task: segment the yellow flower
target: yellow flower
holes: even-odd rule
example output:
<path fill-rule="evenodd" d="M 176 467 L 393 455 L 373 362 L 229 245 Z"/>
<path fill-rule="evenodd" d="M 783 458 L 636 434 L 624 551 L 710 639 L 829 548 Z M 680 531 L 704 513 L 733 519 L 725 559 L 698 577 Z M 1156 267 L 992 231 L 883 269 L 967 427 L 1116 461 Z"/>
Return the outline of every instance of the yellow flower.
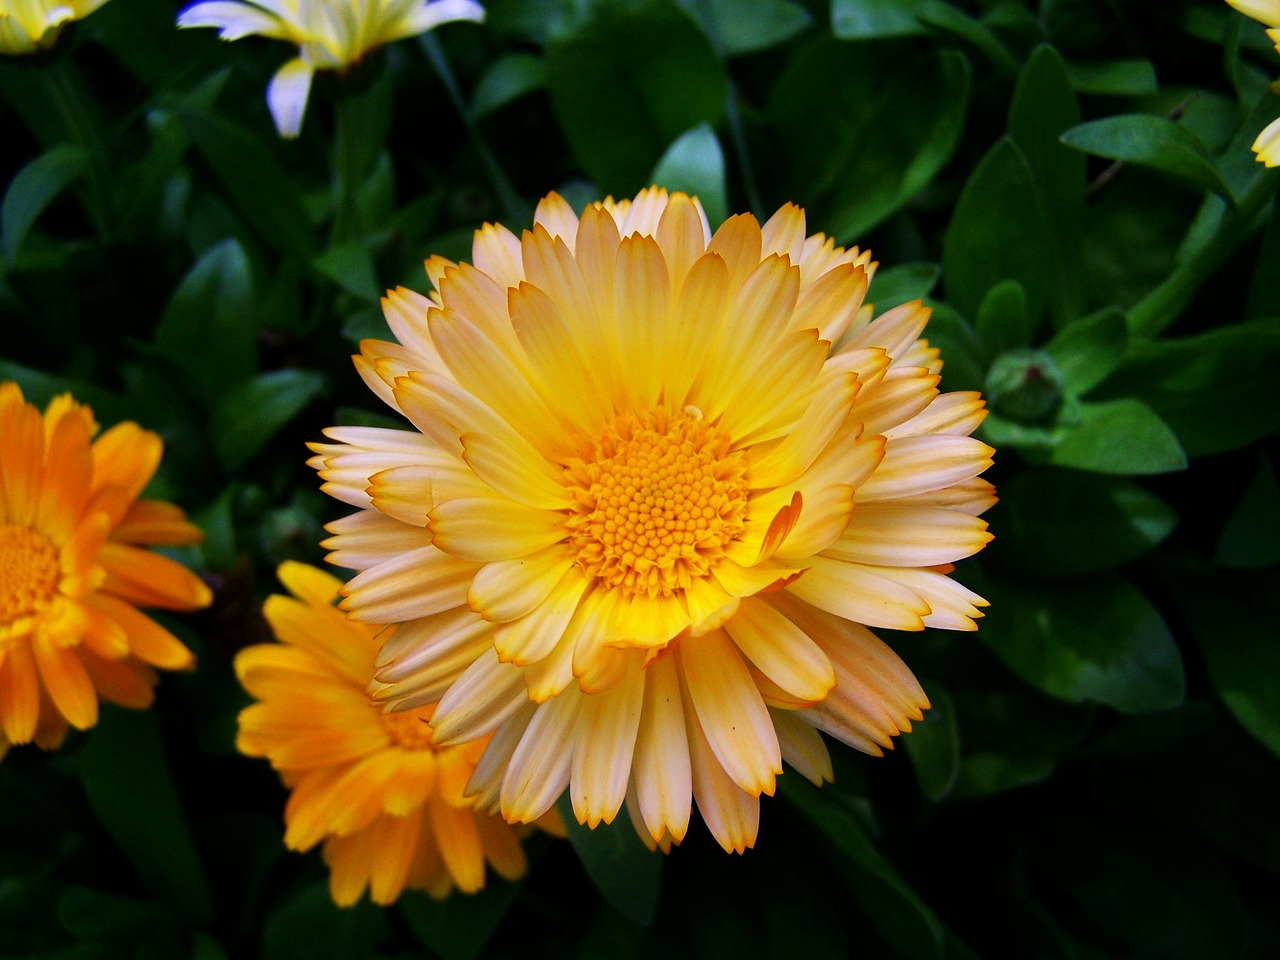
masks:
<path fill-rule="evenodd" d="M 917 301 L 872 318 L 861 302 L 873 267 L 868 254 L 806 233 L 803 211 L 787 204 L 762 227 L 750 214 L 733 217 L 712 235 L 697 200 L 651 188 L 632 200 L 588 206 L 580 218 L 554 193 L 543 200 L 523 238 L 492 224 L 476 232 L 472 265 L 429 259 L 430 298 L 399 288 L 383 302 L 396 343 L 366 341 L 355 364 L 369 386 L 421 432 L 334 427 L 312 460 L 331 494 L 361 510 L 330 525 L 330 561 L 361 572 L 342 589 L 352 618 L 401 624 L 379 654 L 374 695 L 395 710 L 440 700 L 431 724 L 443 743 L 495 734 L 468 788 L 512 822 L 537 818 L 567 786 L 579 820 L 591 825 L 612 819 L 625 799 L 640 834 L 651 844 L 682 839 L 693 796 L 721 845 L 737 851 L 755 842 L 760 793 L 772 794 L 783 760 L 817 783 L 830 778 L 830 761 L 817 729 L 876 755 L 929 704 L 909 669 L 866 627 L 972 629 L 984 601 L 946 576 L 951 563 L 980 549 L 990 539 L 978 515 L 994 501 L 991 485 L 979 478 L 993 451 L 969 435 L 985 416 L 978 394 L 938 394 L 938 353 L 919 338 L 930 312 Z"/>
<path fill-rule="evenodd" d="M 515 831 L 500 819 L 474 809 L 476 803 L 462 794 L 485 744 L 431 747 L 428 706 L 389 715 L 370 703 L 365 688 L 372 674 L 381 626 L 351 622 L 333 606 L 340 582 L 325 572 L 290 561 L 279 568 L 279 578 L 294 596 L 273 595 L 265 602 L 264 613 L 281 643 L 252 646 L 236 655 L 236 671 L 245 688 L 260 701 L 242 711 L 237 746 L 244 754 L 268 758 L 292 791 L 286 807 L 286 846 L 305 851 L 323 840 L 332 897 L 341 906 L 353 904 L 368 885 L 373 901 L 389 905 L 407 886 L 442 898 L 453 886 L 470 893 L 483 887 L 486 859 L 502 877 L 513 879 L 525 872 L 525 857 Z"/>
<path fill-rule="evenodd" d="M 1226 0 L 1231 6 L 1247 16 L 1271 28 L 1266 31 L 1267 35 L 1276 45 L 1277 52 L 1280 52 L 1280 0 Z M 1268 167 L 1280 166 L 1280 117 L 1267 126 L 1256 139 L 1252 148 L 1257 155 L 1257 159 Z M 1280 80 L 1271 86 L 1274 92 L 1280 92 Z"/>
<path fill-rule="evenodd" d="M 137 610 L 140 605 L 185 611 L 208 605 L 212 597 L 207 587 L 181 564 L 144 547 L 196 543 L 202 536 L 177 507 L 164 501 L 137 499 L 160 463 L 161 438 L 131 422 L 119 424 L 97 437 L 91 410 L 64 395 L 53 400 L 43 417 L 13 382 L 0 384 L 0 757 L 11 745 L 34 741 L 45 750 L 59 746 L 70 725 L 83 730 L 97 723 L 99 697 L 134 709 L 150 706 L 157 668 L 188 669 L 195 663 L 191 654 L 171 633 Z"/>
<path fill-rule="evenodd" d="M 280 39 L 298 45 L 299 56 L 287 62 L 274 76 L 267 90 L 268 104 L 278 130 L 282 137 L 296 137 L 300 130 L 315 70 L 344 71 L 377 47 L 431 30 L 444 23 L 461 20 L 481 22 L 485 12 L 476 0 L 200 0 L 187 6 L 178 16 L 178 27 L 217 27 L 222 40 L 234 40 L 251 35 Z"/>
<path fill-rule="evenodd" d="M 0 0 L 0 53 L 8 55 L 26 54 L 52 47 L 67 22 L 84 18 L 104 4 L 107 0 Z"/>

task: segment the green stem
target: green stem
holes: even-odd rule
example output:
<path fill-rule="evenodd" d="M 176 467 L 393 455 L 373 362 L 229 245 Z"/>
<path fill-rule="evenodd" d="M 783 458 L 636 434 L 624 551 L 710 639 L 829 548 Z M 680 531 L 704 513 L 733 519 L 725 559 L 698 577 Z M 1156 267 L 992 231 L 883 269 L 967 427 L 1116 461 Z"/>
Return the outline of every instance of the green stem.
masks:
<path fill-rule="evenodd" d="M 90 217 L 96 224 L 101 234 L 106 234 L 112 218 L 111 199 L 111 176 L 107 150 L 99 131 L 86 110 L 67 55 L 52 56 L 38 71 L 70 139 L 82 148 L 88 161 L 88 171 L 91 189 L 86 205 Z"/>
<path fill-rule="evenodd" d="M 1140 338 L 1152 338 L 1164 331 L 1179 317 L 1204 282 L 1222 266 L 1257 228 L 1259 213 L 1280 186 L 1280 170 L 1268 170 L 1258 175 L 1232 212 L 1227 211 L 1212 238 L 1173 270 L 1169 276 L 1129 310 L 1126 320 L 1131 335 Z"/>
<path fill-rule="evenodd" d="M 357 227 L 357 197 L 360 185 L 358 123 L 353 113 L 357 108 L 357 99 L 344 90 L 337 95 L 335 104 L 336 136 L 334 165 L 336 208 L 330 235 L 330 246 L 335 246 L 353 238 Z"/>
<path fill-rule="evenodd" d="M 509 221 L 516 224 L 528 221 L 533 213 L 501 166 L 496 156 L 481 135 L 465 102 L 442 47 L 436 37 L 429 32 L 419 36 L 418 40 L 429 61 L 439 77 L 447 93 L 463 121 L 469 141 L 479 156 L 487 177 L 501 204 Z"/>

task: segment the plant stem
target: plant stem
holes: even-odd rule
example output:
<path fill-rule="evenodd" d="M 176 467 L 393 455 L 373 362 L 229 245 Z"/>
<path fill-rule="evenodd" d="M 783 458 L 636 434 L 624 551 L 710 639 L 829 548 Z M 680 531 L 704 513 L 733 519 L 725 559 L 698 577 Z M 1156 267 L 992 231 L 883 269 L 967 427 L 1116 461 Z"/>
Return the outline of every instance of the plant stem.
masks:
<path fill-rule="evenodd" d="M 1219 269 L 1255 230 L 1259 212 L 1275 193 L 1280 183 L 1280 170 L 1267 170 L 1256 177 L 1233 211 L 1228 211 L 1210 241 L 1202 245 L 1201 249 L 1176 266 L 1169 276 L 1128 311 L 1126 320 L 1131 336 L 1151 339 L 1161 333 L 1179 317 L 1203 283 Z"/>
<path fill-rule="evenodd" d="M 482 137 L 466 104 L 443 49 L 435 36 L 428 32 L 419 36 L 418 40 L 429 61 L 439 77 L 462 120 L 470 143 L 479 156 L 487 177 L 501 204 L 509 221 L 513 223 L 528 222 L 533 212 L 503 170 L 496 156 Z"/>

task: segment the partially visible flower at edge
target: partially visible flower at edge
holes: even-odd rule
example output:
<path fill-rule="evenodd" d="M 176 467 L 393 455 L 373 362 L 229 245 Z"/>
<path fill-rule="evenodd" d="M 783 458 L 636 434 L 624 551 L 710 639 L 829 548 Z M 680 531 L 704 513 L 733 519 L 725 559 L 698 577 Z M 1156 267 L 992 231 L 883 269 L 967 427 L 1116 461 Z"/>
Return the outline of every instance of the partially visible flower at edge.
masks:
<path fill-rule="evenodd" d="M 1268 36 L 1276 45 L 1277 53 L 1280 53 L 1280 0 L 1225 0 L 1228 4 L 1240 12 L 1270 28 L 1266 32 Z M 1280 166 L 1280 117 L 1266 127 L 1257 137 L 1251 149 L 1258 155 L 1257 159 L 1268 167 Z M 1280 80 L 1270 85 L 1273 92 L 1280 93 Z"/>
<path fill-rule="evenodd" d="M 243 754 L 268 758 L 291 792 L 285 811 L 287 847 L 304 852 L 323 840 L 323 856 L 330 869 L 330 895 L 339 906 L 353 905 L 367 886 L 374 903 L 391 904 L 408 887 L 442 898 L 454 887 L 470 893 L 484 886 L 486 861 L 507 880 L 523 875 L 527 863 L 516 828 L 489 814 L 476 811 L 474 799 L 464 797 L 464 788 L 487 741 L 440 748 L 430 745 L 430 706 L 388 715 L 366 695 L 383 627 L 348 620 L 334 605 L 340 582 L 329 574 L 298 562 L 285 562 L 277 574 L 292 596 L 272 595 L 263 610 L 280 643 L 249 646 L 237 655 L 234 666 L 242 684 L 259 701 L 240 712 L 237 747 Z"/>
<path fill-rule="evenodd" d="M 970 436 L 986 413 L 977 393 L 939 393 L 939 352 L 919 339 L 930 313 L 918 300 L 873 316 L 862 302 L 874 264 L 867 253 L 806 234 L 804 212 L 788 203 L 762 227 L 751 215 L 732 216 L 713 235 L 697 199 L 650 188 L 632 200 L 588 205 L 580 217 L 555 193 L 543 199 L 522 239 L 499 225 L 476 231 L 472 265 L 429 259 L 430 298 L 400 288 L 383 301 L 396 343 L 365 340 L 355 364 L 369 387 L 421 432 L 339 426 L 311 448 L 326 491 L 359 511 L 329 525 L 330 562 L 358 571 L 339 605 L 355 620 L 398 623 L 379 654 L 372 693 L 394 710 L 439 701 L 430 722 L 440 743 L 493 736 L 467 789 L 514 823 L 539 817 L 567 787 L 576 817 L 590 826 L 613 820 L 623 803 L 645 843 L 665 846 L 685 836 L 693 800 L 724 849 L 741 851 L 756 841 L 760 794 L 772 794 L 784 760 L 816 784 L 831 778 L 831 761 L 818 731 L 877 755 L 928 708 L 927 698 L 906 664 L 867 628 L 973 630 L 985 601 L 946 575 L 991 538 L 978 515 L 994 502 L 993 487 L 978 476 L 991 464 L 991 448 Z"/>
<path fill-rule="evenodd" d="M 482 22 L 486 13 L 476 0 L 201 0 L 182 9 L 176 22 L 179 27 L 217 27 L 221 38 L 229 41 L 252 35 L 284 40 L 298 45 L 300 55 L 284 64 L 271 80 L 267 92 L 268 105 L 281 137 L 296 137 L 300 131 L 315 70 L 345 71 L 376 47 L 423 33 L 444 23 L 462 20 Z"/>
<path fill-rule="evenodd" d="M 68 22 L 85 18 L 108 0 L 0 0 L 0 53 L 7 55 L 27 54 L 52 47 Z"/>
<path fill-rule="evenodd" d="M 137 498 L 157 470 L 162 454 L 161 438 L 131 422 L 120 423 L 98 436 L 91 409 L 65 394 L 54 399 L 43 416 L 13 382 L 0 383 L 0 757 L 11 744 L 35 743 L 46 750 L 60 746 L 70 726 L 84 730 L 97 723 L 99 698 L 131 708 L 146 708 L 152 701 L 157 667 L 179 671 L 194 666 L 193 655 L 174 635 L 137 609 L 142 606 L 187 612 L 210 604 L 210 589 L 184 565 L 144 547 L 197 543 L 203 535 L 173 503 Z"/>

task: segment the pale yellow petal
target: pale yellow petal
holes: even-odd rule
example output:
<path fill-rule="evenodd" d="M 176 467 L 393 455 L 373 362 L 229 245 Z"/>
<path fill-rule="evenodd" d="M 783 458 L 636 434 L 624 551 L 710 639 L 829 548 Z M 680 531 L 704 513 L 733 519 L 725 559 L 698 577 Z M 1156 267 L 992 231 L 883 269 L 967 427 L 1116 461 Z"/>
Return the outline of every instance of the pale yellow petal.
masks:
<path fill-rule="evenodd" d="M 774 791 L 776 774 L 781 773 L 781 753 L 766 708 L 733 642 L 720 630 L 677 644 L 678 663 L 699 725 L 725 773 L 743 790 L 753 796 Z"/>
<path fill-rule="evenodd" d="M 747 658 L 780 687 L 802 700 L 817 702 L 824 699 L 835 683 L 835 674 L 827 655 L 803 630 L 774 608 L 754 597 L 742 600 L 738 613 L 724 625 L 724 630 Z"/>
<path fill-rule="evenodd" d="M 633 771 L 638 810 L 653 841 L 660 841 L 666 833 L 679 843 L 687 831 L 691 809 L 692 787 L 690 756 L 678 670 L 673 656 L 661 656 L 644 669 L 645 683 L 641 717 L 636 736 Z"/>
<path fill-rule="evenodd" d="M 568 785 L 571 773 L 573 745 L 583 696 L 572 685 L 561 694 L 538 707 L 511 759 L 501 787 L 501 813 L 508 822 L 531 823 L 547 811 Z"/>
<path fill-rule="evenodd" d="M 817 786 L 833 781 L 834 776 L 830 755 L 818 731 L 803 719 L 806 714 L 802 712 L 771 708 L 770 713 L 781 747 L 784 762 Z"/>
<path fill-rule="evenodd" d="M 584 697 L 573 747 L 570 792 L 574 812 L 580 822 L 593 829 L 601 823 L 611 823 L 620 808 L 626 793 L 644 698 L 644 672 L 637 668 L 628 671 L 621 681 L 606 693 Z"/>

